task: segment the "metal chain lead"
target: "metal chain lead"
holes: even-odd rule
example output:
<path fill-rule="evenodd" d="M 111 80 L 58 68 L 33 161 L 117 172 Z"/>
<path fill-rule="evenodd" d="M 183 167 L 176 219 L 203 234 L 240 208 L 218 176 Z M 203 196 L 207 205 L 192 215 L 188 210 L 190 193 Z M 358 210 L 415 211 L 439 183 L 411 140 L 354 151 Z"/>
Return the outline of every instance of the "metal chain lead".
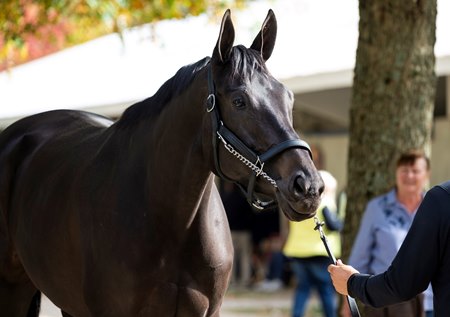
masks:
<path fill-rule="evenodd" d="M 224 145 L 225 148 L 233 155 L 237 158 L 254 172 L 256 173 L 256 176 L 260 176 L 268 181 L 273 187 L 277 188 L 276 182 L 265 172 L 263 170 L 264 163 L 262 163 L 261 168 L 257 166 L 257 165 L 250 161 L 240 153 L 233 148 L 232 145 L 228 144 L 219 132 L 217 132 L 217 135 Z M 259 157 L 256 163 L 260 162 Z"/>

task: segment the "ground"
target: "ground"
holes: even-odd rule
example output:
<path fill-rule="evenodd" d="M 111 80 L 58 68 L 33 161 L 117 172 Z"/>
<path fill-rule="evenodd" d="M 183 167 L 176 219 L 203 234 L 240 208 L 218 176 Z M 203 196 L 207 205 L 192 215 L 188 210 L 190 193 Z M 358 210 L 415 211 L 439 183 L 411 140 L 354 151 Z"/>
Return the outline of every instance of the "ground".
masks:
<path fill-rule="evenodd" d="M 221 317 L 290 317 L 290 312 L 292 301 L 293 291 L 292 287 L 272 293 L 262 293 L 247 289 L 230 289 L 227 294 L 223 305 Z M 44 298 L 42 311 L 40 317 L 61 317 L 59 310 L 46 298 Z M 304 317 L 318 317 L 322 316 L 317 298 L 313 296 L 309 303 L 308 310 Z"/>
<path fill-rule="evenodd" d="M 294 288 L 288 288 L 272 293 L 267 293 L 257 292 L 253 290 L 242 290 L 232 289 L 228 291 L 223 305 L 222 306 L 222 313 L 221 317 L 290 317 Z M 317 298 L 314 294 L 308 304 L 308 309 L 306 313 L 303 317 L 323 317 Z"/>

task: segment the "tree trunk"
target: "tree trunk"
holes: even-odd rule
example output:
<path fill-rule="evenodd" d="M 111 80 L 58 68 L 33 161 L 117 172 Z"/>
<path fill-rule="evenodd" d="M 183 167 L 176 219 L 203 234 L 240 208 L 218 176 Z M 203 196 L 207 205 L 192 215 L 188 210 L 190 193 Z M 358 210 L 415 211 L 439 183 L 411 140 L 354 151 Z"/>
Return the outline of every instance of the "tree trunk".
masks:
<path fill-rule="evenodd" d="M 355 237 L 359 227 L 360 220 L 368 200 L 387 191 L 394 186 L 395 176 L 395 161 L 400 153 L 411 148 L 422 149 L 429 155 L 436 80 L 434 71 L 435 63 L 434 48 L 437 4 L 436 0 L 419 0 L 409 1 L 387 0 L 375 0 L 371 1 L 361 0 L 359 4 L 360 15 L 358 48 L 354 73 L 353 96 L 350 112 L 350 131 L 347 196 L 348 200 L 343 239 L 343 258 L 347 260 Z"/>

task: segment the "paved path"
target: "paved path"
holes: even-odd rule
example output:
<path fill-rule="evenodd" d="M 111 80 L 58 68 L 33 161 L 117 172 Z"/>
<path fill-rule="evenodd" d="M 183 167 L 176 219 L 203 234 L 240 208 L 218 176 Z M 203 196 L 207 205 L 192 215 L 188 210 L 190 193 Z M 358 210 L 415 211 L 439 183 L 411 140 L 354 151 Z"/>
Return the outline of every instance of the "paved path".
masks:
<path fill-rule="evenodd" d="M 230 290 L 227 294 L 222 307 L 221 317 L 290 317 L 290 311 L 292 296 L 292 290 L 285 290 L 273 293 L 262 293 L 254 291 L 238 290 Z"/>
<path fill-rule="evenodd" d="M 261 293 L 250 290 L 230 290 L 227 294 L 222 307 L 221 317 L 289 317 L 293 290 L 291 288 L 274 293 Z M 42 306 L 40 317 L 61 317 L 59 309 L 55 306 L 45 297 L 43 297 Z M 318 317 L 322 316 L 318 309 L 317 299 L 314 296 L 312 302 L 310 300 L 308 312 L 304 317 Z"/>

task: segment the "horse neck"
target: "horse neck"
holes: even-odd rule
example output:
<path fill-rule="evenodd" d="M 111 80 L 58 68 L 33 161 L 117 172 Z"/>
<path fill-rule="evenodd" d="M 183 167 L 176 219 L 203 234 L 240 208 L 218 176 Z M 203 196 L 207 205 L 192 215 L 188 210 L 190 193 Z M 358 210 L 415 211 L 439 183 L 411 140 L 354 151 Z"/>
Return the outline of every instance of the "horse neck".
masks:
<path fill-rule="evenodd" d="M 146 182 L 151 191 L 155 191 L 163 194 L 172 193 L 171 205 L 179 204 L 181 208 L 189 208 L 198 203 L 205 191 L 209 193 L 213 185 L 208 155 L 203 152 L 204 135 L 204 122 L 209 119 L 206 112 L 205 100 L 207 95 L 206 82 L 206 73 L 200 73 L 183 93 L 169 101 L 158 116 L 142 120 L 126 139 L 135 140 L 132 152 L 140 154 L 130 158 L 137 161 L 125 163 L 140 166 L 145 163 L 145 168 Z"/>

